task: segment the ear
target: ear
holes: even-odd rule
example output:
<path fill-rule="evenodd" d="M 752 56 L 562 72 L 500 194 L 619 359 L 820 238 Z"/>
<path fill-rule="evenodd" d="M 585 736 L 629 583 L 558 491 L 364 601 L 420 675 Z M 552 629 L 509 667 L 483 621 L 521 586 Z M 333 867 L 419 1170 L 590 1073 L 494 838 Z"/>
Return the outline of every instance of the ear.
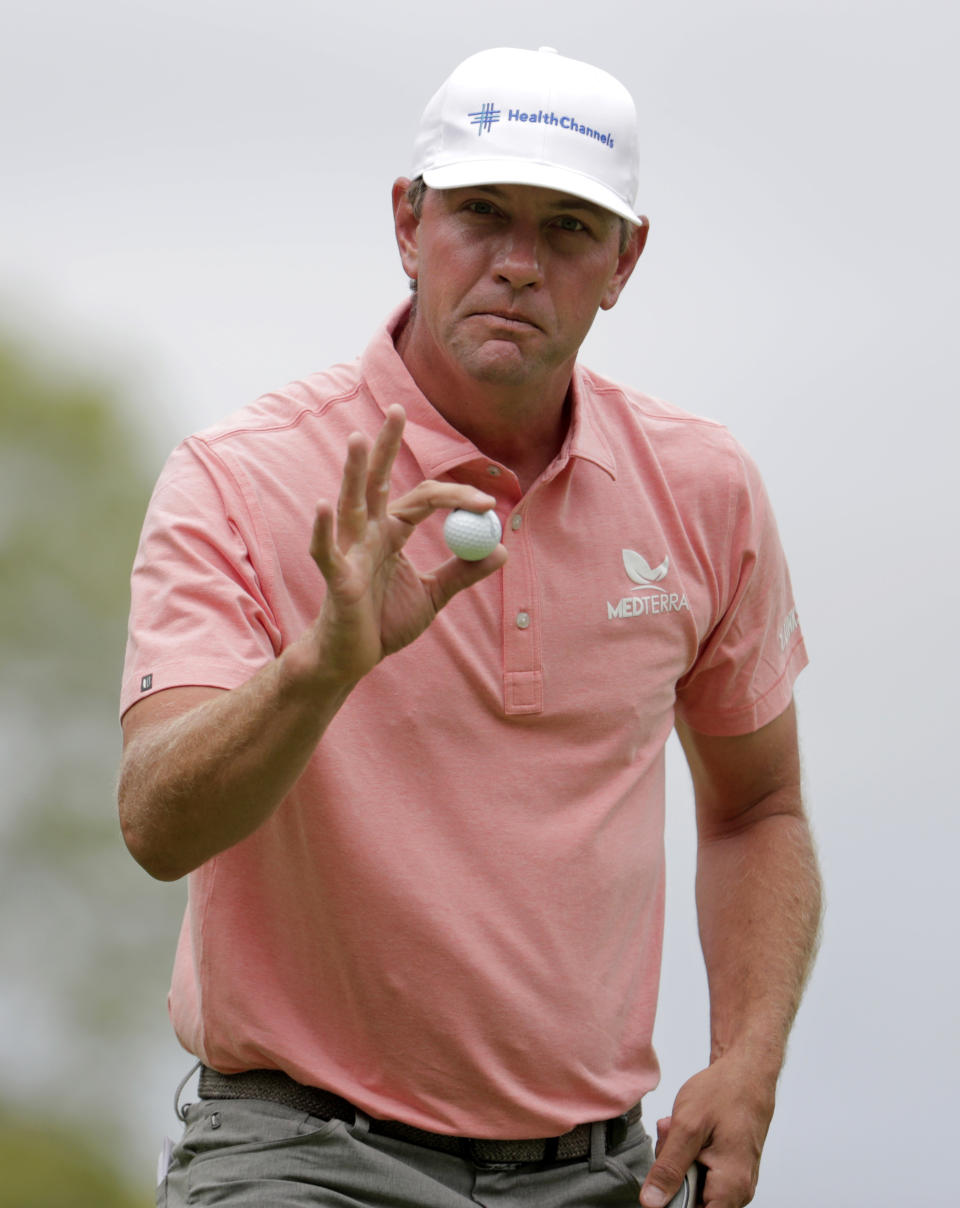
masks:
<path fill-rule="evenodd" d="M 616 268 L 601 301 L 601 309 L 608 310 L 614 306 L 633 271 L 644 249 L 649 231 L 649 221 L 646 216 L 641 216 L 641 223 L 634 228 L 626 248 L 619 256 Z"/>
<path fill-rule="evenodd" d="M 393 183 L 392 196 L 396 238 L 402 264 L 407 277 L 412 281 L 416 281 L 418 274 L 418 236 L 419 220 L 415 215 L 407 197 L 407 191 L 411 182 L 408 178 L 399 178 Z"/>

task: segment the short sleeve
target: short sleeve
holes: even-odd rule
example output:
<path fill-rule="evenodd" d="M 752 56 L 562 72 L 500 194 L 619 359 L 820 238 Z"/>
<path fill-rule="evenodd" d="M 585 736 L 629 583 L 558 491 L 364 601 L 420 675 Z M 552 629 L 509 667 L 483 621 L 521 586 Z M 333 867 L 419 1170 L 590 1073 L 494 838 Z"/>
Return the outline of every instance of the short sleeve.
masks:
<path fill-rule="evenodd" d="M 724 604 L 719 618 L 701 643 L 694 665 L 677 685 L 677 717 L 693 729 L 716 737 L 752 733 L 775 718 L 790 705 L 795 678 L 808 662 L 786 560 L 766 490 L 752 460 L 738 447 L 729 499 L 728 540 L 716 570 L 726 586 Z"/>
<path fill-rule="evenodd" d="M 281 636 L 270 609 L 255 565 L 256 529 L 241 493 L 226 467 L 204 443 L 193 437 L 173 452 L 161 474 L 147 510 L 132 573 L 129 628 L 121 693 L 121 715 L 135 702 L 154 692 L 177 686 L 202 685 L 228 689 L 241 685 L 279 652 Z"/>

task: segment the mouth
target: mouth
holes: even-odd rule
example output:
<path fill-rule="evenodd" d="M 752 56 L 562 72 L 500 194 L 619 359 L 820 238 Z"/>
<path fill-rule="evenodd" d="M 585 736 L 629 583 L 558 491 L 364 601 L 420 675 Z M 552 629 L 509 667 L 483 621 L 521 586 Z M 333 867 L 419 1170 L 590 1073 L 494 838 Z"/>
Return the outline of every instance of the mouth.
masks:
<path fill-rule="evenodd" d="M 495 324 L 510 329 L 518 331 L 531 329 L 541 331 L 540 325 L 526 315 L 513 311 L 493 308 L 473 312 L 471 317 L 493 320 Z"/>

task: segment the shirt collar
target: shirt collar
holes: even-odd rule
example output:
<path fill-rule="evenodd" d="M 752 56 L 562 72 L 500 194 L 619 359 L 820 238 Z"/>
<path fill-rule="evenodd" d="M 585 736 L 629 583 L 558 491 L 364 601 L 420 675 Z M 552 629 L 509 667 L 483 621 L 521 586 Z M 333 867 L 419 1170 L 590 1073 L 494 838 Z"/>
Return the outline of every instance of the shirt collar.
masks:
<path fill-rule="evenodd" d="M 491 461 L 474 444 L 448 423 L 417 387 L 395 347 L 395 339 L 410 316 L 411 302 L 409 298 L 390 314 L 361 357 L 361 370 L 364 381 L 382 413 L 394 403 L 402 404 L 407 416 L 403 439 L 428 478 L 438 478 L 456 466 L 473 461 Z M 572 383 L 572 411 L 570 428 L 555 465 L 558 470 L 572 457 L 591 461 L 606 471 L 612 478 L 616 478 L 616 458 L 598 420 L 598 400 L 590 385 L 590 375 L 576 365 Z"/>

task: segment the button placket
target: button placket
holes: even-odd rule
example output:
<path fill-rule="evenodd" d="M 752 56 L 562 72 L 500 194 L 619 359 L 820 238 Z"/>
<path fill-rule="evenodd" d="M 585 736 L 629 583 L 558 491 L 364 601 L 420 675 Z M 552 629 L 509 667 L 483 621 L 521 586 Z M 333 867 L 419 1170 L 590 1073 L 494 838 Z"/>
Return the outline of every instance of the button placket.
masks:
<path fill-rule="evenodd" d="M 525 714 L 541 712 L 543 707 L 541 649 L 537 589 L 533 556 L 528 537 L 528 531 L 519 512 L 510 519 L 511 538 L 508 544 L 510 557 L 503 570 L 504 706 L 506 714 Z"/>

